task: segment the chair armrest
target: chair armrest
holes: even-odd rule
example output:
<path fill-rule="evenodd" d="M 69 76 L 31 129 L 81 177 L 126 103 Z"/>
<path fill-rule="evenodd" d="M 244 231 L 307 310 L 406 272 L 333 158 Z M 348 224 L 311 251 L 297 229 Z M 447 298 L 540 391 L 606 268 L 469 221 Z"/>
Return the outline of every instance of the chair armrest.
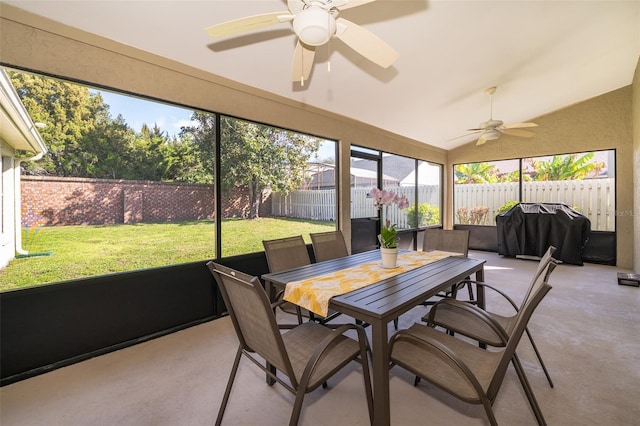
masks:
<path fill-rule="evenodd" d="M 339 338 L 344 338 L 351 339 L 347 336 L 343 336 L 345 332 L 351 329 L 357 330 L 358 338 L 358 342 L 360 346 L 361 353 L 366 354 L 368 345 L 363 327 L 356 324 L 345 324 L 333 329 L 333 333 L 323 338 L 316 348 L 306 365 L 300 381 L 300 386 L 304 386 L 306 388 L 313 372 L 320 358 L 327 350 L 331 350 L 330 346 L 333 341 Z"/>
<path fill-rule="evenodd" d="M 283 304 L 286 302 L 284 299 L 280 299 L 270 304 L 271 308 L 274 309 Z"/>
<path fill-rule="evenodd" d="M 493 333 L 506 345 L 509 338 L 508 334 L 504 328 L 492 317 L 488 315 L 486 311 L 471 303 L 454 299 L 442 299 L 433 305 L 427 317 L 427 325 L 433 327 L 436 325 L 440 325 L 446 328 L 449 328 L 456 332 L 464 334 L 466 330 L 461 330 L 451 326 L 451 324 L 447 324 L 436 322 L 436 315 L 441 306 L 447 306 L 449 309 L 462 311 L 465 314 L 475 318 L 479 322 L 485 323 Z"/>
<path fill-rule="evenodd" d="M 467 279 L 459 282 L 458 284 L 475 284 L 476 286 L 480 286 L 494 291 L 499 294 L 508 301 L 517 312 L 519 308 L 518 307 L 511 297 L 510 297 L 505 293 L 494 286 L 489 284 L 485 282 Z"/>
<path fill-rule="evenodd" d="M 288 302 L 283 299 L 280 299 L 273 302 L 269 305 L 275 314 L 275 309 Z M 291 329 L 296 327 L 300 325 L 301 324 L 295 323 L 297 324 L 285 324 L 277 323 L 278 328 L 281 329 Z"/>
<path fill-rule="evenodd" d="M 478 395 L 486 395 L 478 380 L 471 370 L 453 351 L 440 341 L 426 336 L 419 337 L 412 334 L 406 330 L 400 330 L 393 335 L 390 340 L 389 353 L 391 363 L 390 367 L 396 363 L 393 358 L 393 352 L 396 342 L 403 340 L 407 341 L 419 348 L 423 348 L 424 350 L 435 349 L 432 353 L 454 368 L 459 370 L 467 378 L 474 388 Z M 403 363 L 402 366 L 413 373 L 428 380 L 428 378 L 421 376 L 417 368 Z"/>

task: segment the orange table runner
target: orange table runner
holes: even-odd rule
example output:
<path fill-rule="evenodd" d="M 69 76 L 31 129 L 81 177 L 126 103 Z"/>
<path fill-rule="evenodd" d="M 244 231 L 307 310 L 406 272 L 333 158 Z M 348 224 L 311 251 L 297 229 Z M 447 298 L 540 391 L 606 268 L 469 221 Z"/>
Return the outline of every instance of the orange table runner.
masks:
<path fill-rule="evenodd" d="M 328 274 L 304 280 L 288 283 L 285 290 L 284 299 L 322 316 L 327 316 L 329 301 L 331 297 L 347 293 L 375 283 L 385 279 L 445 258 L 462 254 L 436 250 L 427 252 L 417 251 L 402 252 L 398 254 L 397 268 L 387 269 L 382 267 L 380 261 L 370 262 Z"/>

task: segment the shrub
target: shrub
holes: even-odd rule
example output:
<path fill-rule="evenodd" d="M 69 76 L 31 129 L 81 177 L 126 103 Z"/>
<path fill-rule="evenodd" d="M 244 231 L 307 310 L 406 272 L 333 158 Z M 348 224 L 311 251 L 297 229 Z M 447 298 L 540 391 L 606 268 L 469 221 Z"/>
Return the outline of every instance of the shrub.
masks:
<path fill-rule="evenodd" d="M 469 210 L 467 207 L 462 207 L 458 208 L 457 212 L 458 224 L 486 225 L 489 210 L 488 206 L 476 206 Z"/>
<path fill-rule="evenodd" d="M 423 203 L 418 206 L 417 219 L 415 213 L 416 203 L 406 210 L 407 218 L 407 223 L 410 228 L 416 228 L 422 226 L 436 225 L 440 223 L 440 211 L 439 207 L 427 203 Z"/>
<path fill-rule="evenodd" d="M 496 215 L 498 215 L 502 214 L 506 212 L 512 208 L 520 202 L 517 201 L 509 201 L 507 202 L 497 210 Z"/>

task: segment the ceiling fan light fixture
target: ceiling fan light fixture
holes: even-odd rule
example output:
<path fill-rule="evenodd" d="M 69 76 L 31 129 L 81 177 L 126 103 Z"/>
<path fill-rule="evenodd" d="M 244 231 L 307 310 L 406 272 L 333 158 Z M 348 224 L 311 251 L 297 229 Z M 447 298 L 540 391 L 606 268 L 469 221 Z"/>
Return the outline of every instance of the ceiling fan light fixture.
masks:
<path fill-rule="evenodd" d="M 482 132 L 481 137 L 485 140 L 494 140 L 499 138 L 501 134 L 501 132 L 496 129 L 489 129 Z"/>
<path fill-rule="evenodd" d="M 326 10 L 318 6 L 310 6 L 297 14 L 293 21 L 293 28 L 302 43 L 311 46 L 319 46 L 325 44 L 336 33 L 336 21 L 334 16 Z"/>

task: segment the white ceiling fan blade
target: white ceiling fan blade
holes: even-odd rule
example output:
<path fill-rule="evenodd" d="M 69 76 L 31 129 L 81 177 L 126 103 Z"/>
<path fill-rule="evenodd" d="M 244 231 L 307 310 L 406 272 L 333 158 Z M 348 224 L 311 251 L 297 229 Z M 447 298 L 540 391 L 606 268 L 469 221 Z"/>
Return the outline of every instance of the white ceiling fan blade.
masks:
<path fill-rule="evenodd" d="M 352 8 L 373 2 L 377 0 L 347 0 L 349 1 L 344 0 L 346 4 L 342 5 L 337 5 L 336 8 L 340 10 L 345 10 L 351 8 Z"/>
<path fill-rule="evenodd" d="M 205 29 L 209 36 L 216 38 L 240 34 L 291 20 L 296 16 L 287 11 L 282 11 L 250 16 L 234 20 L 211 26 Z"/>
<path fill-rule="evenodd" d="M 535 135 L 535 133 L 527 130 L 516 129 L 512 129 L 508 128 L 506 129 L 502 129 L 501 132 L 508 135 L 522 137 L 531 137 Z"/>
<path fill-rule="evenodd" d="M 525 123 L 516 123 L 505 125 L 502 127 L 506 129 L 521 128 L 537 127 L 539 126 L 535 123 L 529 122 Z"/>
<path fill-rule="evenodd" d="M 386 69 L 395 62 L 399 56 L 397 52 L 385 42 L 369 31 L 343 18 L 337 18 L 337 29 L 336 36 L 361 55 L 380 66 Z"/>
<path fill-rule="evenodd" d="M 447 140 L 446 142 L 448 142 L 463 138 L 471 136 L 481 131 L 479 128 L 477 131 L 473 131 L 473 132 L 458 136 L 452 138 Z"/>
<path fill-rule="evenodd" d="M 303 85 L 309 78 L 313 66 L 315 54 L 315 47 L 305 45 L 298 40 L 294 53 L 292 65 L 292 82 L 299 82 Z"/>

